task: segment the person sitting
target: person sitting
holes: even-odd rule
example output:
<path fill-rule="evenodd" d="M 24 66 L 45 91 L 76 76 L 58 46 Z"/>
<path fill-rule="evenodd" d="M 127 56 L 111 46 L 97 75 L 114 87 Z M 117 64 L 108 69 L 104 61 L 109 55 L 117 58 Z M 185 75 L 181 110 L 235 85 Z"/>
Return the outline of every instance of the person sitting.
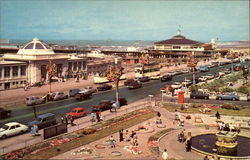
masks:
<path fill-rule="evenodd" d="M 108 141 L 108 145 L 109 144 L 111 148 L 115 148 L 115 142 L 116 142 L 114 138 L 112 137 L 114 136 L 111 136 Z"/>
<path fill-rule="evenodd" d="M 156 123 L 157 124 L 162 124 L 162 120 L 159 118 L 157 118 Z"/>

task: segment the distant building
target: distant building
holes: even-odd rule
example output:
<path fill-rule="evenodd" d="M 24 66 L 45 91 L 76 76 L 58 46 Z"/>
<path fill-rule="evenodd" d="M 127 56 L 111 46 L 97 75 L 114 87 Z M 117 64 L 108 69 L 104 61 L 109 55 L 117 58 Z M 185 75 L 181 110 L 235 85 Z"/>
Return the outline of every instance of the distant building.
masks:
<path fill-rule="evenodd" d="M 63 77 L 61 76 L 67 77 L 71 77 L 75 76 L 81 72 L 86 72 L 86 66 L 87 57 L 79 57 L 75 55 L 64 53 L 56 53 L 52 50 L 50 46 L 36 38 L 32 41 L 20 48 L 17 53 L 8 53 L 3 55 L 3 59 L 0 63 L 0 90 L 5 90 L 5 89 L 22 87 L 23 83 L 26 81 L 32 84 L 42 81 L 48 81 L 48 73 L 47 68 L 50 60 L 51 62 L 56 65 L 56 74 L 53 78 Z"/>
<path fill-rule="evenodd" d="M 188 39 L 182 35 L 181 34 L 180 30 L 177 30 L 177 34 L 171 38 L 166 40 L 160 41 L 154 43 L 154 49 L 150 50 L 149 51 L 149 55 L 154 58 L 183 58 L 187 57 L 190 53 L 194 53 L 196 57 L 210 57 L 213 52 L 212 44 L 204 44 L 204 43 L 193 40 Z"/>

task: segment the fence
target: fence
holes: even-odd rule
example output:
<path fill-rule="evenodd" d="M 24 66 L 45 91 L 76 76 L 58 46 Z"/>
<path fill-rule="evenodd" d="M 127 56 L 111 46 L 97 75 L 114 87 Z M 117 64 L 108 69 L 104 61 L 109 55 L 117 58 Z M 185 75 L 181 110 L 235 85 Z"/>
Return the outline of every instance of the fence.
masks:
<path fill-rule="evenodd" d="M 20 135 L 21 142 L 13 141 L 12 142 L 14 143 L 5 143 L 4 146 L 0 146 L 0 155 L 2 155 L 10 152 L 16 150 L 27 147 L 28 146 L 39 143 L 43 141 L 44 141 L 43 136 L 35 137 L 27 139 L 28 138 L 25 138 L 30 136 L 27 134 L 24 135 Z M 123 107 L 115 112 L 110 113 L 109 111 L 102 112 L 103 115 L 102 116 L 104 121 L 107 120 L 121 116 L 128 113 L 139 109 L 144 108 L 149 105 L 149 101 L 144 101 L 140 102 L 136 102 L 136 104 L 132 105 L 123 106 Z M 72 132 L 78 130 L 82 128 L 91 126 L 92 125 L 96 123 L 94 122 L 92 122 L 90 117 L 83 117 L 85 118 L 77 119 L 74 126 L 72 126 L 68 127 L 68 132 Z M 2 141 L 0 145 L 4 143 Z M 49 140 L 50 140 L 50 138 L 46 139 Z M 9 139 L 5 140 L 7 142 L 8 140 Z"/>

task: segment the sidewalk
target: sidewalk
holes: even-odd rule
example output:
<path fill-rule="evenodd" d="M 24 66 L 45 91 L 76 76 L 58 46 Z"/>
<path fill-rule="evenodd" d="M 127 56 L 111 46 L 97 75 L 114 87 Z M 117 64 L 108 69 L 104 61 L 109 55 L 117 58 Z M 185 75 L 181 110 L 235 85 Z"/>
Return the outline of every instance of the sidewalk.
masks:
<path fill-rule="evenodd" d="M 8 108 L 12 109 L 23 104 L 26 97 L 31 96 L 43 96 L 48 93 L 49 87 L 49 85 L 44 85 L 40 87 L 31 87 L 31 89 L 25 92 L 23 88 L 22 88 L 0 91 L 0 107 Z M 65 82 L 56 82 L 52 83 L 52 91 L 62 91 L 67 93 L 68 95 L 68 91 L 73 88 L 78 88 L 82 89 L 86 86 L 94 86 L 94 87 L 99 86 L 93 83 L 93 77 L 90 77 L 86 80 L 81 80 L 77 83 L 74 79 L 70 79 Z M 179 66 L 174 66 L 161 68 L 161 72 L 162 76 L 165 73 L 176 70 L 187 68 L 186 64 L 183 64 Z M 129 73 L 125 73 L 127 79 L 132 78 L 134 78 L 134 72 L 127 72 Z M 199 62 L 198 65 L 208 64 L 211 62 Z M 120 82 L 121 85 L 124 82 Z"/>

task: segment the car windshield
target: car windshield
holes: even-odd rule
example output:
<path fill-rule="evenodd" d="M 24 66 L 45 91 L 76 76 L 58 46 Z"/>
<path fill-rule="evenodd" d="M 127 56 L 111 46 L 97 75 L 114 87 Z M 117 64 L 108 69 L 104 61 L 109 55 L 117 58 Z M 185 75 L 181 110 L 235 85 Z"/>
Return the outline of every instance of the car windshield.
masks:
<path fill-rule="evenodd" d="M 73 110 L 72 113 L 78 113 L 78 110 Z"/>
<path fill-rule="evenodd" d="M 1 128 L 5 130 L 6 130 L 10 127 L 6 125 L 5 125 L 4 124 Z"/>

